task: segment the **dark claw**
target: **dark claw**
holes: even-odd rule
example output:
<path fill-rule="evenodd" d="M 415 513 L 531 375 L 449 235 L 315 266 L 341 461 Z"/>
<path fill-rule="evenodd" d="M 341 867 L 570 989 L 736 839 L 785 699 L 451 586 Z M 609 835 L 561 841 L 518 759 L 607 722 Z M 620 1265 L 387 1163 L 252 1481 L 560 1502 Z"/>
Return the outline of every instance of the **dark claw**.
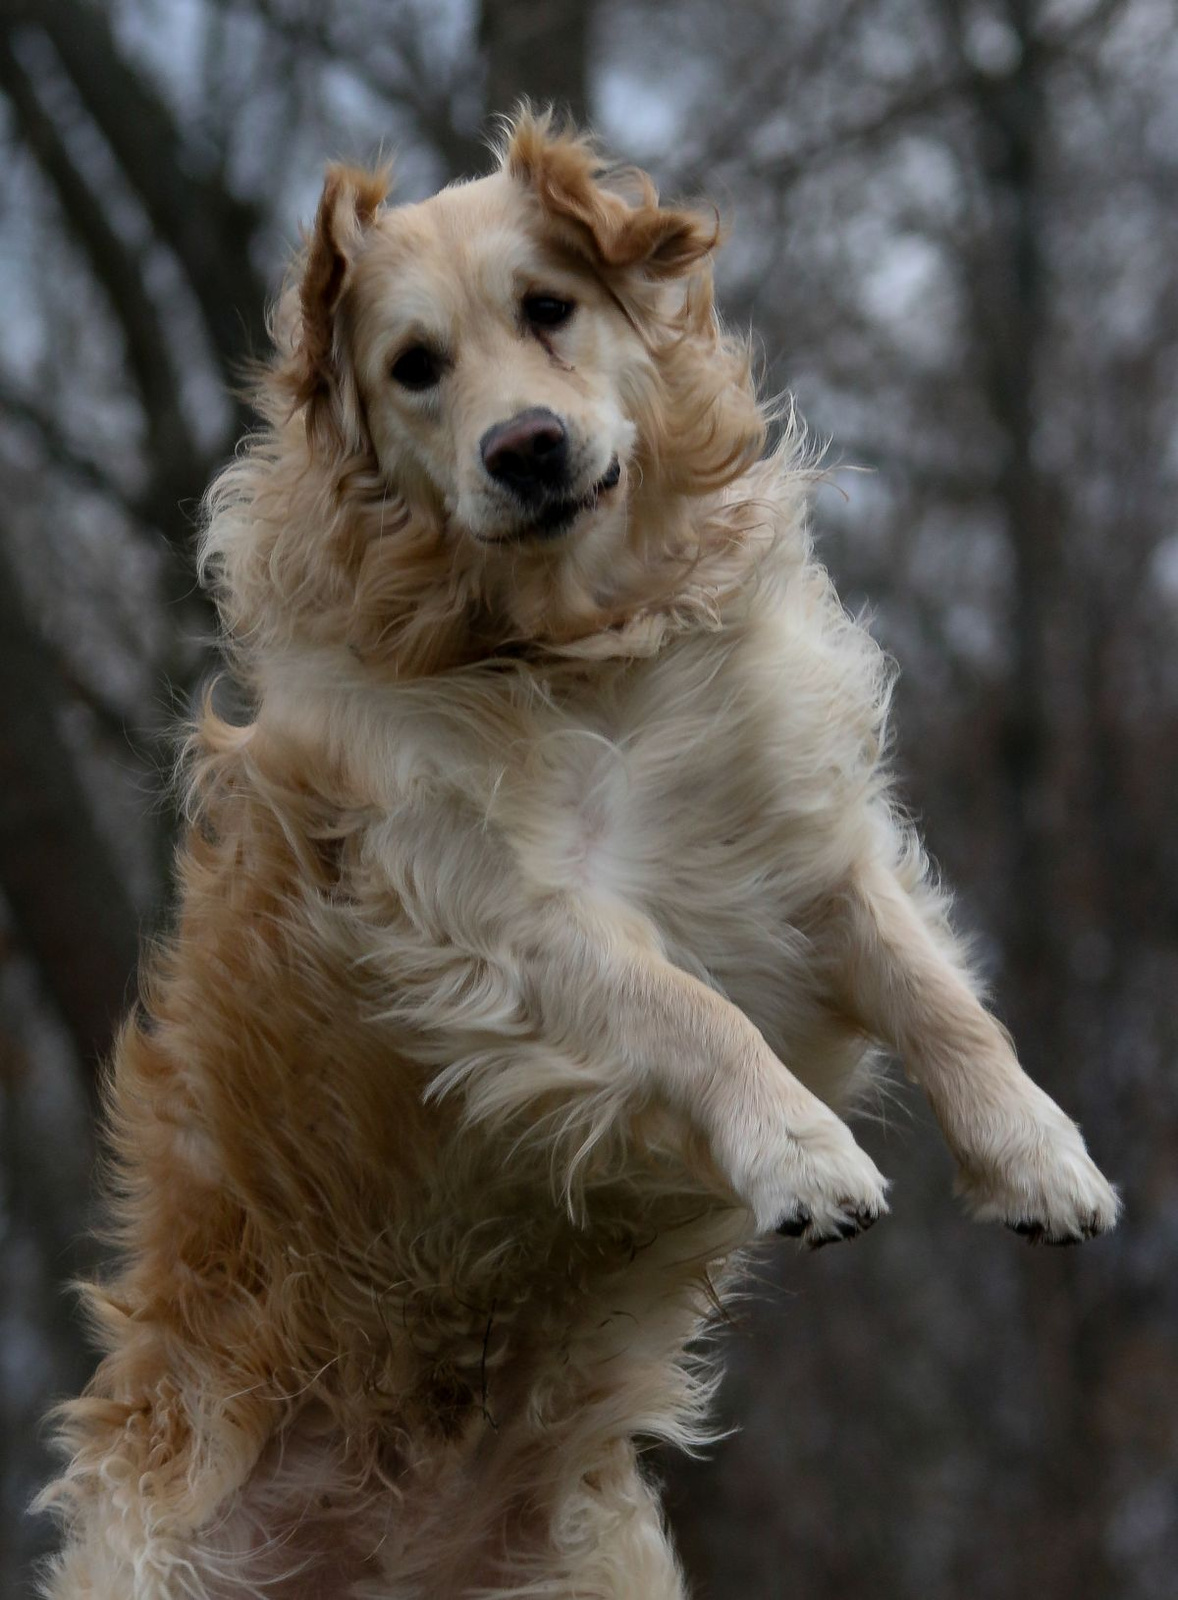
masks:
<path fill-rule="evenodd" d="M 836 1231 L 819 1235 L 808 1236 L 806 1242 L 811 1250 L 818 1250 L 832 1244 L 858 1237 L 860 1230 L 855 1226 L 850 1226 L 845 1222 L 840 1222 L 835 1225 Z"/>
<path fill-rule="evenodd" d="M 859 1208 L 853 1211 L 848 1208 L 847 1212 L 834 1223 L 834 1232 L 808 1236 L 807 1241 L 811 1249 L 819 1249 L 829 1244 L 854 1238 L 871 1227 L 877 1219 L 876 1213 L 866 1208 Z"/>
<path fill-rule="evenodd" d="M 824 1234 L 820 1235 L 809 1235 L 805 1241 L 812 1252 L 824 1248 L 833 1243 L 839 1242 L 843 1235 L 835 1234 Z"/>
<path fill-rule="evenodd" d="M 783 1237 L 798 1238 L 804 1235 L 812 1220 L 811 1213 L 806 1206 L 800 1205 L 792 1216 L 784 1219 L 777 1225 L 776 1232 Z"/>

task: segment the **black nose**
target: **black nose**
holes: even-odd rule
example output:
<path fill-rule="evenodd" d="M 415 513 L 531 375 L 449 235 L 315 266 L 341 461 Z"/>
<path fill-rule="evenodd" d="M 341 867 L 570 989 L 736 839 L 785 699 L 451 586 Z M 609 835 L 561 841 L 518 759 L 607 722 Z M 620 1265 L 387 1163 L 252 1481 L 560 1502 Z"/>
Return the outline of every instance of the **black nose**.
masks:
<path fill-rule="evenodd" d="M 548 409 L 536 407 L 520 412 L 514 417 L 489 429 L 480 440 L 481 458 L 489 474 L 524 500 L 537 500 L 546 491 L 566 485 L 568 469 L 568 440 L 565 426 L 557 415 Z"/>

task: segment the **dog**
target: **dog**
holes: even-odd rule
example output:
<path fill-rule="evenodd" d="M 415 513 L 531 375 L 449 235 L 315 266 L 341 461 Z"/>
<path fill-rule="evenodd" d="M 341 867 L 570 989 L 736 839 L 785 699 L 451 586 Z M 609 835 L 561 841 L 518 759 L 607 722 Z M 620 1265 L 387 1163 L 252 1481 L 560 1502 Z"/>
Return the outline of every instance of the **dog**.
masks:
<path fill-rule="evenodd" d="M 886 1182 L 841 1117 L 869 1089 L 881 1051 L 897 1055 L 933 1105 L 971 1214 L 1057 1244 L 1110 1229 L 1120 1205 L 1070 1120 L 1021 1070 L 1006 1032 L 982 1005 L 941 887 L 892 795 L 885 752 L 890 667 L 867 630 L 843 611 L 806 531 L 815 466 L 788 415 L 772 451 L 745 344 L 722 329 L 712 303 L 715 217 L 662 204 L 645 174 L 604 165 L 590 139 L 525 110 L 507 127 L 495 171 L 416 204 L 386 207 L 387 174 L 331 166 L 316 217 L 272 320 L 276 351 L 258 387 L 262 426 L 210 489 L 201 555 L 252 720 L 231 722 L 207 699 L 191 741 L 177 923 L 146 962 L 141 1004 L 120 1035 L 107 1090 L 119 1267 L 87 1300 L 105 1355 L 86 1394 L 61 1408 L 68 1465 L 46 1494 L 67 1525 L 44 1591 L 56 1600 L 449 1600 L 517 1596 L 671 1600 L 686 1589 L 635 1441 L 703 1441 L 716 1371 L 698 1345 L 754 1237 L 776 1232 L 816 1246 L 858 1235 L 887 1211 Z"/>

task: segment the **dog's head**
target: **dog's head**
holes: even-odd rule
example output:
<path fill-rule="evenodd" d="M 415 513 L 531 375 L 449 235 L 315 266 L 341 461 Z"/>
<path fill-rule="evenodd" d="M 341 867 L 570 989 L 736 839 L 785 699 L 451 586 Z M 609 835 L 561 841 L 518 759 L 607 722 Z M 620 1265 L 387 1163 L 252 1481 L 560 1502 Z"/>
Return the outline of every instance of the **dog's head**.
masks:
<path fill-rule="evenodd" d="M 757 455 L 764 433 L 743 347 L 723 337 L 713 312 L 709 258 L 719 236 L 715 216 L 662 206 L 644 173 L 605 170 L 588 139 L 554 130 L 550 117 L 523 113 L 510 128 L 493 175 L 446 189 L 421 205 L 385 206 L 386 176 L 344 167 L 331 167 L 287 312 L 287 352 L 278 381 L 302 414 L 313 464 L 342 486 L 361 482 L 368 505 L 381 496 L 380 538 L 394 540 L 397 507 L 412 530 L 415 570 L 424 573 L 422 528 L 432 530 L 435 577 L 444 569 L 450 593 L 476 590 L 513 615 L 515 632 L 572 631 L 624 609 L 619 574 L 652 527 L 676 524 L 672 506 L 725 486 Z M 503 598 L 508 589 L 533 596 L 526 607 Z"/>

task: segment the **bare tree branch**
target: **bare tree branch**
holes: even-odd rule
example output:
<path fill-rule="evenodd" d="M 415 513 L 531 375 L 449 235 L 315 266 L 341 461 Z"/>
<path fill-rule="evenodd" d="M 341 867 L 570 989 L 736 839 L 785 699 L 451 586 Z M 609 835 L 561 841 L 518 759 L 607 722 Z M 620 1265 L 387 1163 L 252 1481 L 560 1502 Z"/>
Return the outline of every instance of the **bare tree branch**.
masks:
<path fill-rule="evenodd" d="M 91 457 L 85 454 L 66 436 L 55 412 L 15 386 L 5 375 L 0 374 L 0 414 L 33 431 L 50 459 L 86 487 L 95 490 L 114 502 L 135 520 L 141 516 L 139 499 Z"/>
<path fill-rule="evenodd" d="M 75 166 L 62 135 L 42 105 L 28 75 L 6 38 L 0 37 L 0 88 L 10 101 L 27 145 L 60 200 L 63 218 L 80 245 L 124 335 L 129 368 L 140 395 L 148 429 L 149 451 L 157 478 L 164 480 L 143 499 L 166 500 L 169 483 L 191 483 L 204 468 L 180 405 L 172 349 L 152 297 L 146 290 L 136 252 L 117 234 L 96 194 Z M 28 401 L 23 406 L 26 417 L 41 423 L 43 434 L 49 431 Z M 4 399 L 11 405 L 15 397 L 9 394 Z"/>
<path fill-rule="evenodd" d="M 456 103 L 460 91 L 480 68 L 476 59 L 443 64 L 424 58 L 412 10 L 387 8 L 381 13 L 381 48 L 374 52 L 371 32 L 348 25 L 355 20 L 348 8 L 294 14 L 273 0 L 213 0 L 221 12 L 246 11 L 261 18 L 274 38 L 297 51 L 301 59 L 342 67 L 377 98 L 407 113 L 416 130 L 435 151 L 448 172 L 455 177 L 478 171 L 485 163 L 485 148 L 478 134 L 478 119 L 461 118 Z"/>
<path fill-rule="evenodd" d="M 169 107 L 147 78 L 122 56 L 107 15 L 89 0 L 0 0 L 0 16 L 11 24 L 33 24 L 47 34 L 86 107 L 148 211 L 157 234 L 174 252 L 200 305 L 214 351 L 230 384 L 238 382 L 241 357 L 263 347 L 265 288 L 254 267 L 249 248 L 262 220 L 259 208 L 228 193 L 213 175 L 203 175 Z"/>

